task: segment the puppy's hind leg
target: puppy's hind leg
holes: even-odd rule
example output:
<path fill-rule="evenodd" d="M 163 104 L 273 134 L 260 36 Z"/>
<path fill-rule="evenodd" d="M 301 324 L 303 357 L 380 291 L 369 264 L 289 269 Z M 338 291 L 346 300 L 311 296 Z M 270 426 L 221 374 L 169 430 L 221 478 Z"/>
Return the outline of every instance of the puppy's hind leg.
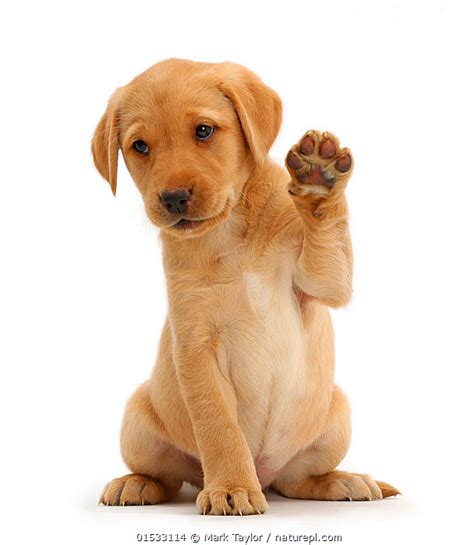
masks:
<path fill-rule="evenodd" d="M 121 440 L 122 455 L 127 465 L 133 473 L 124 476 L 113 480 L 105 486 L 99 502 L 105 505 L 119 506 L 156 504 L 171 500 L 176 496 L 185 479 L 195 485 L 200 486 L 202 482 L 201 467 L 199 462 L 176 448 L 164 438 L 160 432 L 163 428 L 162 424 L 151 403 L 148 391 L 148 383 L 143 383 L 129 401 L 126 408 L 122 427 Z"/>
<path fill-rule="evenodd" d="M 351 431 L 349 405 L 341 390 L 335 385 L 329 414 L 325 429 L 312 445 L 294 457 L 279 473 L 272 486 L 276 490 L 286 497 L 301 499 L 326 500 L 372 500 L 400 494 L 397 489 L 383 482 L 377 481 L 365 474 L 358 474 L 334 470 L 344 457 L 349 447 Z"/>

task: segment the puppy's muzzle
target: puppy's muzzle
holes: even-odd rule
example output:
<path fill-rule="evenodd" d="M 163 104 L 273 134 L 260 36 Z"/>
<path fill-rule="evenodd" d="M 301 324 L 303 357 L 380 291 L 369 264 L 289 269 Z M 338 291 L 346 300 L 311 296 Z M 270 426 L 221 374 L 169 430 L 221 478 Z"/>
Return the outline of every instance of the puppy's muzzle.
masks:
<path fill-rule="evenodd" d="M 188 190 L 180 189 L 179 190 L 169 191 L 163 191 L 160 196 L 160 201 L 169 213 L 182 213 L 186 211 L 188 207 L 188 202 L 192 196 Z"/>

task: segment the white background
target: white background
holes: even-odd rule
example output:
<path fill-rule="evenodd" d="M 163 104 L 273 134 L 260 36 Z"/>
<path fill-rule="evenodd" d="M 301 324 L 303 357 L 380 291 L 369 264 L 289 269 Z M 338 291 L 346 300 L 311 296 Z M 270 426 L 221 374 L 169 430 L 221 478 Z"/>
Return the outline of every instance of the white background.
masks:
<path fill-rule="evenodd" d="M 472 486 L 473 253 L 474 205 L 473 155 L 472 10 L 459 2 L 361 2 L 242 2 L 124 2 L 4 2 L 1 9 L 0 194 L 1 278 L 1 512 L 1 543 L 135 543 L 136 532 L 169 531 L 314 532 L 343 535 L 344 543 L 397 543 L 469 541 Z M 356 264 L 353 301 L 349 308 L 333 312 L 337 341 L 337 380 L 352 400 L 354 439 L 343 468 L 367 472 L 400 488 L 403 497 L 372 503 L 300 502 L 271 496 L 268 515 L 241 519 L 198 517 L 189 490 L 177 504 L 138 508 L 98 508 L 96 502 L 104 483 L 126 471 L 119 454 L 118 435 L 124 403 L 135 387 L 149 376 L 167 306 L 157 233 L 146 221 L 140 198 L 124 166 L 120 168 L 117 199 L 93 167 L 88 143 L 111 92 L 157 61 L 173 56 L 206 61 L 232 60 L 250 67 L 280 94 L 284 103 L 284 124 L 271 155 L 282 163 L 287 150 L 308 127 L 334 131 L 353 151 L 357 163 L 348 193 Z"/>

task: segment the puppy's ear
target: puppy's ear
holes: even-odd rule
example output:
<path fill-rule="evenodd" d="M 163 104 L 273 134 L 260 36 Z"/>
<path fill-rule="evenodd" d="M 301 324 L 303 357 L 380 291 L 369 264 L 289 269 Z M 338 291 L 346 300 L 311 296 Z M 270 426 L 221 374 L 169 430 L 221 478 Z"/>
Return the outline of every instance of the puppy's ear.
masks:
<path fill-rule="evenodd" d="M 279 131 L 282 119 L 282 104 L 279 96 L 251 71 L 239 65 L 227 62 L 220 65 L 222 69 L 218 87 L 232 103 L 238 115 L 243 132 L 255 161 L 258 165 L 262 164 Z"/>
<path fill-rule="evenodd" d="M 96 128 L 91 145 L 94 163 L 99 172 L 110 184 L 113 194 L 116 195 L 118 157 L 119 145 L 119 125 L 120 121 L 118 101 L 121 89 L 117 89 L 110 99 L 106 110 L 99 122 Z"/>

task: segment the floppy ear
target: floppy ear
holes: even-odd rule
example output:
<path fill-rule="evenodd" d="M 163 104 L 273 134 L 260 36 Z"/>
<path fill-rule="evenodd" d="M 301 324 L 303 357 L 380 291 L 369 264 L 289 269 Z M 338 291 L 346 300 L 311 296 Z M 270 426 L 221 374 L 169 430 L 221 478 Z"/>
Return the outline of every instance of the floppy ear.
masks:
<path fill-rule="evenodd" d="M 218 82 L 218 87 L 232 103 L 238 115 L 243 132 L 255 161 L 258 165 L 262 164 L 279 131 L 282 119 L 282 104 L 279 96 L 251 71 L 237 64 L 227 62 L 220 66 L 224 68 L 222 79 Z"/>
<path fill-rule="evenodd" d="M 119 124 L 120 120 L 119 115 L 118 101 L 119 89 L 111 96 L 107 108 L 96 128 L 91 145 L 94 163 L 99 172 L 110 184 L 113 194 L 116 195 L 118 154 L 119 148 Z"/>

